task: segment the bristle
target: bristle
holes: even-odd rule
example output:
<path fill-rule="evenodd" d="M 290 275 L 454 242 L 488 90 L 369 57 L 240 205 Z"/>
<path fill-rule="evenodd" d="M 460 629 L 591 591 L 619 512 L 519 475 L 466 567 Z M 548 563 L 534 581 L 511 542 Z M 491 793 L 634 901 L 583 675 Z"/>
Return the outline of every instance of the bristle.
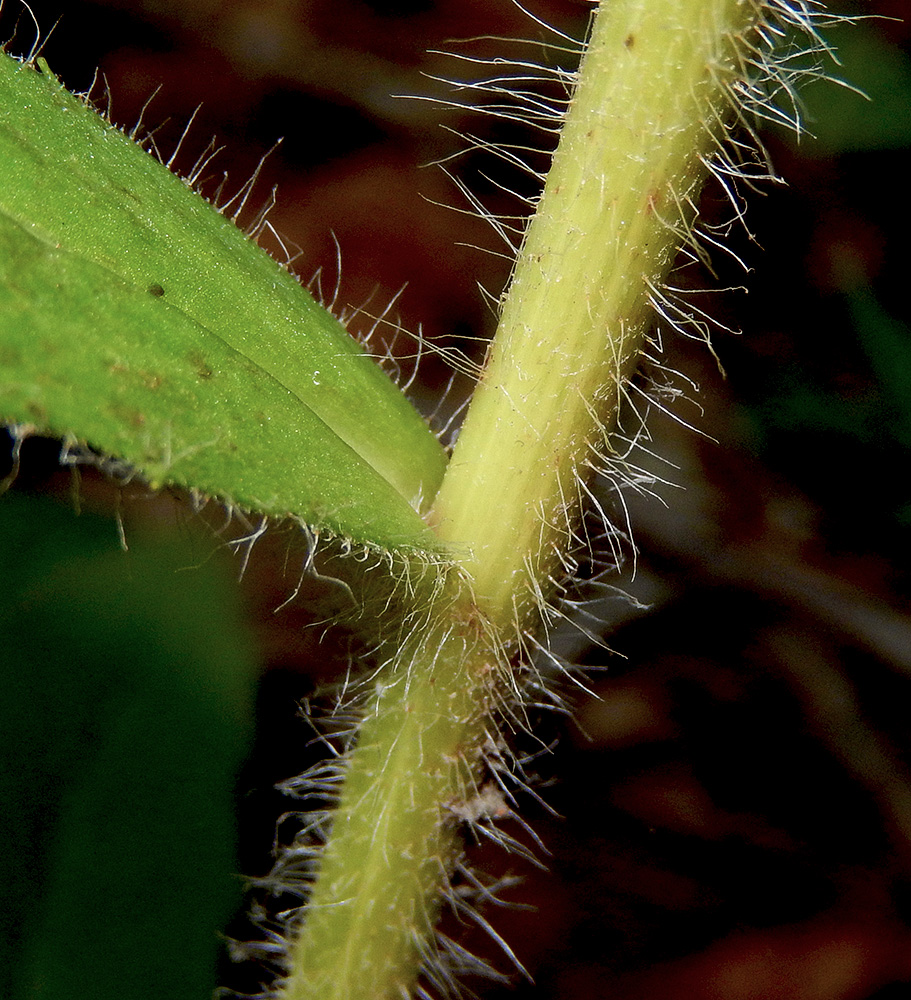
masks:
<path fill-rule="evenodd" d="M 290 956 L 318 871 L 328 855 L 323 851 L 364 729 L 396 697 L 401 703 L 458 659 L 471 664 L 474 701 L 457 721 L 473 734 L 444 760 L 452 775 L 449 793 L 433 819 L 433 832 L 461 830 L 468 842 L 492 842 L 536 865 L 546 850 L 521 815 L 523 796 L 541 804 L 530 760 L 517 758 L 506 740 L 533 731 L 537 712 L 569 712 L 574 692 L 592 695 L 583 676 L 553 647 L 552 634 L 568 625 L 590 642 L 600 642 L 595 597 L 620 594 L 608 579 L 637 552 L 624 493 L 653 493 L 663 481 L 653 472 L 649 414 L 654 410 L 675 414 L 674 404 L 694 390 L 663 358 L 672 332 L 711 345 L 715 334 L 728 332 L 674 273 L 694 262 L 710 270 L 718 250 L 745 266 L 728 242 L 731 231 L 747 224 L 744 191 L 775 177 L 757 131 L 764 121 L 803 131 L 798 89 L 802 81 L 824 75 L 823 61 L 833 55 L 818 30 L 835 21 L 816 0 L 756 0 L 750 6 L 762 15 L 757 27 L 732 47 L 742 72 L 723 88 L 727 107 L 705 107 L 706 150 L 697 159 L 730 211 L 722 221 L 699 222 L 700 176 L 686 177 L 674 188 L 648 200 L 647 209 L 680 251 L 677 266 L 658 279 L 646 278 L 643 292 L 656 329 L 644 342 L 647 367 L 637 378 L 611 376 L 582 407 L 592 431 L 571 455 L 571 467 L 550 501 L 529 499 L 532 543 L 516 556 L 515 584 L 496 621 L 473 591 L 467 556 L 453 543 L 455 565 L 427 557 L 405 558 L 299 527 L 304 549 L 292 601 L 308 576 L 337 587 L 346 599 L 338 618 L 359 621 L 371 659 L 320 699 L 324 715 L 307 714 L 326 756 L 307 771 L 280 786 L 296 806 L 279 821 L 273 871 L 251 883 L 263 897 L 253 913 L 262 940 L 234 947 L 236 956 L 264 961 L 276 974 L 275 984 L 260 996 L 279 996 L 290 973 Z M 459 112 L 472 111 L 523 136 L 500 144 L 475 130 L 456 129 L 467 153 L 487 153 L 514 172 L 515 184 L 498 176 L 480 175 L 518 206 L 510 213 L 490 211 L 468 183 L 452 173 L 452 154 L 442 162 L 463 202 L 457 208 L 487 221 L 509 261 L 521 254 L 548 160 L 570 107 L 583 44 L 527 14 L 553 41 L 501 40 L 514 57 L 478 58 L 461 48 L 453 57 L 468 77 L 450 81 L 451 97 L 441 103 Z M 423 896 L 417 912 L 392 918 L 407 927 L 423 969 L 420 985 L 400 988 L 403 999 L 459 996 L 464 975 L 508 978 L 446 935 L 427 936 L 435 916 Z M 501 949 L 514 973 L 528 975 L 482 910 L 498 903 L 496 887 L 485 886 L 460 858 L 437 858 L 444 907 L 484 930 Z M 240 525 L 243 534 L 224 543 L 238 554 L 241 574 L 268 526 L 225 504 L 228 520 Z M 213 198 L 220 211 L 237 222 L 246 209 L 263 162 L 248 180 L 223 202 L 224 180 Z M 411 374 L 426 351 L 442 354 L 459 374 L 477 377 L 477 365 L 454 350 L 439 351 L 417 333 Z M 61 459 L 66 463 L 93 462 L 127 483 L 134 472 L 68 443 Z M 402 335 L 393 297 L 372 320 L 366 335 L 368 349 L 382 327 Z M 267 220 L 274 192 L 246 228 L 254 238 L 269 230 L 290 262 L 293 257 Z M 393 770 L 398 749 L 394 740 L 366 748 L 377 752 L 372 778 Z M 197 187 L 218 150 L 210 143 L 185 179 Z M 375 353 L 402 379 L 401 355 L 388 344 Z M 338 310 L 340 281 L 324 296 L 317 275 L 312 285 L 331 310 Z M 355 561 L 358 590 L 334 562 L 337 554 Z M 166 163 L 173 166 L 194 120 L 192 116 Z M 519 823 L 521 839 L 505 829 L 506 820 Z M 161 442 L 162 465 L 169 465 L 168 442 Z M 344 318 L 368 315 L 368 302 Z M 383 800 L 376 805 L 382 820 L 391 806 Z M 421 771 L 421 746 L 410 766 Z M 28 58 L 36 60 L 40 47 L 37 37 Z M 157 153 L 151 133 L 140 140 Z"/>
<path fill-rule="evenodd" d="M 10 471 L 0 480 L 0 496 L 8 490 L 15 482 L 19 474 L 21 466 L 21 451 L 23 443 L 37 431 L 36 426 L 29 424 L 12 424 L 4 427 L 12 442 Z"/>

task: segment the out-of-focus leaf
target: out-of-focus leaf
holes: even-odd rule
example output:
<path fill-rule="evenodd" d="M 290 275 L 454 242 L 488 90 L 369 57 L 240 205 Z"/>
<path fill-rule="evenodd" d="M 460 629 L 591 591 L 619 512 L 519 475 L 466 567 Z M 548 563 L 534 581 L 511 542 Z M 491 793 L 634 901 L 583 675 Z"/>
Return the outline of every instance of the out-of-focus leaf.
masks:
<path fill-rule="evenodd" d="M 814 138 L 802 145 L 806 151 L 827 155 L 855 151 L 881 149 L 901 149 L 911 144 L 911 63 L 901 50 L 891 45 L 880 35 L 860 23 L 830 27 L 826 38 L 836 52 L 840 64 L 831 73 L 850 86 L 842 87 L 823 80 L 813 82 L 801 92 L 807 126 Z"/>
<path fill-rule="evenodd" d="M 152 997 L 195 1000 L 212 995 L 219 933 L 238 903 L 242 884 L 236 875 L 233 784 L 248 741 L 255 659 L 232 585 L 212 566 L 188 569 L 195 556 L 157 541 L 153 548 L 134 538 L 130 553 L 118 551 L 114 525 L 96 518 L 76 517 L 46 502 L 7 496 L 0 503 L 0 755 L 1 845 L 0 860 L 0 995 L 16 1000 L 147 1000 Z"/>
<path fill-rule="evenodd" d="M 48 73 L 3 55 L 0 68 L 0 419 L 74 437 L 136 466 L 152 483 L 178 483 L 269 514 L 294 516 L 360 542 L 405 549 L 433 548 L 433 537 L 416 512 L 433 497 L 445 465 L 445 454 L 418 414 L 354 340 L 296 281 L 184 183 L 65 89 Z"/>
<path fill-rule="evenodd" d="M 891 436 L 904 448 L 911 449 L 911 329 L 888 313 L 869 286 L 861 285 L 849 293 L 848 302 L 859 339 L 865 350 L 881 387 L 885 408 L 889 411 L 888 424 Z"/>

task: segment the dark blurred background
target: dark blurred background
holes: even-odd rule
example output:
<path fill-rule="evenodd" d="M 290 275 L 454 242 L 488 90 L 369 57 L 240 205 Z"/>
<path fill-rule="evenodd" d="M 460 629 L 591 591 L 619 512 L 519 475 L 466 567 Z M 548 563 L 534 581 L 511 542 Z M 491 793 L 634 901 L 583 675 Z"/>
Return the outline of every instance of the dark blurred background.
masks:
<path fill-rule="evenodd" d="M 832 72 L 869 94 L 816 84 L 806 94 L 807 136 L 767 128 L 762 136 L 785 183 L 748 193 L 751 239 L 735 231 L 732 246 L 751 271 L 745 276 L 719 255 L 716 279 L 697 273 L 685 279 L 697 287 L 747 285 L 748 292 L 705 293 L 699 304 L 741 335 L 717 334 L 714 345 L 724 373 L 703 347 L 668 336 L 669 363 L 700 387 L 676 412 L 694 431 L 656 411 L 652 426 L 659 497 L 627 496 L 638 553 L 615 582 L 638 602 L 605 599 L 597 609 L 611 653 L 567 633 L 560 647 L 588 668 L 589 694 L 567 685 L 577 719 L 543 718 L 541 734 L 557 748 L 528 764 L 553 815 L 528 798 L 521 811 L 548 849 L 545 871 L 480 845 L 470 850 L 490 878 L 522 878 L 503 898 L 522 906 L 484 911 L 536 983 L 525 982 L 475 927 L 446 926 L 465 946 L 488 956 L 512 983 L 468 982 L 484 998 L 763 1000 L 897 1000 L 911 995 L 911 620 L 909 453 L 911 449 L 911 312 L 906 288 L 911 66 L 904 0 L 874 0 L 838 11 L 876 17 L 830 31 L 843 63 Z M 470 78 L 472 70 L 435 49 L 489 57 L 513 51 L 495 36 L 551 38 L 507 0 L 196 0 L 33 0 L 31 7 L 47 38 L 43 55 L 71 89 L 108 93 L 112 121 L 131 127 L 141 115 L 166 160 L 199 105 L 174 165 L 188 171 L 213 135 L 222 147 L 207 183 L 241 186 L 267 152 L 251 212 L 278 190 L 267 246 L 337 304 L 363 333 L 394 298 L 393 322 L 478 358 L 494 320 L 477 284 L 498 296 L 509 269 L 492 232 L 479 220 L 433 203 L 469 207 L 450 178 L 431 164 L 464 148 L 454 133 L 465 129 L 494 142 L 529 142 L 517 128 L 419 98 L 465 101 L 436 77 Z M 294 706 L 344 665 L 344 642 L 319 644 L 302 598 L 274 614 L 290 590 L 281 568 L 282 545 L 255 549 L 243 586 L 262 652 L 256 739 L 239 783 L 240 869 L 254 877 L 268 871 L 276 819 L 286 806 L 272 787 L 309 761 L 308 733 Z M 16 491 L 70 495 L 70 474 L 56 469 L 56 445 L 28 442 Z M 495 209 L 515 210 L 498 185 L 520 183 L 477 154 L 451 159 L 447 168 Z M 528 9 L 571 36 L 585 32 L 587 2 L 538 0 Z M 431 356 L 419 369 L 411 392 L 429 415 L 449 374 L 441 361 Z M 125 522 L 180 522 L 179 500 L 126 499 Z M 33 26 L 10 0 L 0 14 L 0 34 L 30 48 Z M 87 472 L 80 487 L 85 504 L 104 511 L 112 490 Z M 254 990 L 259 973 L 224 960 L 221 984 Z M 458 381 L 436 419 L 441 425 L 468 389 Z M 401 336 L 394 348 L 408 373 L 414 344 Z M 251 933 L 239 913 L 228 930 L 239 937 Z M 709 191 L 705 208 L 713 214 L 720 195 Z"/>

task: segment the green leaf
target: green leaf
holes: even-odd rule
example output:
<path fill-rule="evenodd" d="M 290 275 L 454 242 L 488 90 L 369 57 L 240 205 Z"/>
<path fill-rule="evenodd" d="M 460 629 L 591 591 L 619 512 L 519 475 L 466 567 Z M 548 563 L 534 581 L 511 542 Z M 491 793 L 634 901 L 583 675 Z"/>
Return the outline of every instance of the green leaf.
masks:
<path fill-rule="evenodd" d="M 234 785 L 251 736 L 252 688 L 258 663 L 235 589 L 217 559 L 190 570 L 200 553 L 134 533 L 130 553 L 119 551 L 114 523 L 9 494 L 0 501 L 0 801 L 0 995 L 16 1000 L 147 1000 L 152 997 L 191 1000 L 212 996 L 221 931 L 242 900 L 235 850 Z"/>
<path fill-rule="evenodd" d="M 362 543 L 408 549 L 435 548 L 434 538 L 419 516 L 437 490 L 446 461 L 442 448 L 406 399 L 349 335 L 290 275 L 178 178 L 66 90 L 48 73 L 4 55 L 0 60 L 0 408 L 0 419 L 72 437 L 135 465 L 153 484 L 176 483 L 270 515 L 291 515 Z"/>
<path fill-rule="evenodd" d="M 876 429 L 880 442 L 890 437 L 904 448 L 911 449 L 911 328 L 886 310 L 870 285 L 862 284 L 847 291 L 847 301 L 858 338 L 868 357 L 872 369 L 876 376 L 881 396 L 880 422 Z"/>
<path fill-rule="evenodd" d="M 834 75 L 847 83 L 847 87 L 833 86 L 831 82 L 820 78 L 802 89 L 801 98 L 808 129 L 813 137 L 802 146 L 811 155 L 831 155 L 856 151 L 906 148 L 911 142 L 911 62 L 901 50 L 871 28 L 862 24 L 844 24 L 830 27 L 826 32 L 826 40 L 835 50 L 840 65 Z"/>

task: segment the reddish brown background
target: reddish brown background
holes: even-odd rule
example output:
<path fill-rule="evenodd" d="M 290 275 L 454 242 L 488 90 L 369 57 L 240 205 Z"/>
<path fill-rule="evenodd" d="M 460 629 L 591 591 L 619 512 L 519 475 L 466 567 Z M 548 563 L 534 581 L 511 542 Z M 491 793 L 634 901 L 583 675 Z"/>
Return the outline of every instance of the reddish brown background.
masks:
<path fill-rule="evenodd" d="M 576 691 L 577 722 L 543 719 L 544 742 L 560 745 L 532 766 L 557 817 L 528 801 L 523 811 L 550 851 L 546 872 L 480 847 L 474 852 L 480 867 L 526 878 L 505 896 L 529 908 L 487 912 L 538 985 L 470 983 L 482 997 L 751 1000 L 899 1000 L 911 989 L 911 619 L 909 615 L 908 393 L 895 397 L 878 355 L 859 332 L 858 303 L 869 295 L 895 324 L 893 376 L 909 352 L 906 241 L 897 218 L 907 202 L 908 151 L 885 147 L 834 154 L 767 136 L 777 166 L 790 183 L 751 206 L 758 245 L 740 239 L 738 249 L 752 268 L 749 296 L 719 295 L 710 308 L 745 335 L 716 342 L 727 376 L 689 343 L 673 347 L 673 364 L 701 383 L 700 404 L 680 411 L 715 441 L 658 418 L 655 449 L 677 467 L 666 475 L 687 490 L 662 489 L 669 506 L 635 497 L 629 501 L 641 558 L 620 584 L 650 608 L 640 611 L 618 600 L 601 608 L 616 656 L 583 642 L 573 645 L 598 699 Z M 225 146 L 211 184 L 226 170 L 239 186 L 278 138 L 285 138 L 263 167 L 258 204 L 279 184 L 272 223 L 288 244 L 302 248 L 295 266 L 306 280 L 321 268 L 324 293 L 339 283 L 337 303 L 377 313 L 402 288 L 395 309 L 405 327 L 473 353 L 492 325 L 476 283 L 498 294 L 508 270 L 489 231 L 477 219 L 428 204 L 460 200 L 450 180 L 428 163 L 460 148 L 449 130 L 467 125 L 461 113 L 389 94 L 446 95 L 427 75 L 453 75 L 452 61 L 429 53 L 455 37 L 530 34 L 527 20 L 507 0 L 339 0 L 47 2 L 31 4 L 45 29 L 64 14 L 44 53 L 69 86 L 85 90 L 100 65 L 116 122 L 132 126 L 155 87 L 162 87 L 144 115 L 167 157 L 196 106 L 203 103 L 176 163 L 188 169 L 213 134 Z M 265 550 L 246 578 L 268 669 L 261 684 L 261 736 L 239 791 L 246 872 L 263 873 L 280 804 L 269 788 L 305 760 L 292 705 L 333 669 L 332 656 L 301 630 L 307 610 L 299 603 L 274 616 L 285 590 Z M 533 11 L 572 34 L 584 30 L 587 4 L 539 0 Z M 414 395 L 428 410 L 446 372 L 433 359 L 420 370 Z M 477 175 L 484 165 L 468 157 L 456 169 L 497 202 L 496 188 Z M 908 24 L 879 22 L 874 29 L 907 52 Z M 495 954 L 477 931 L 447 927 L 474 949 Z M 882 0 L 862 8 L 880 14 L 901 15 L 903 2 Z M 245 988 L 245 972 L 226 967 L 226 981 Z M 55 480 L 23 467 L 33 488 Z M 742 280 L 720 262 L 722 282 Z M 498 52 L 499 42 L 482 42 L 475 51 Z M 9 3 L 0 36 L 13 30 Z"/>

